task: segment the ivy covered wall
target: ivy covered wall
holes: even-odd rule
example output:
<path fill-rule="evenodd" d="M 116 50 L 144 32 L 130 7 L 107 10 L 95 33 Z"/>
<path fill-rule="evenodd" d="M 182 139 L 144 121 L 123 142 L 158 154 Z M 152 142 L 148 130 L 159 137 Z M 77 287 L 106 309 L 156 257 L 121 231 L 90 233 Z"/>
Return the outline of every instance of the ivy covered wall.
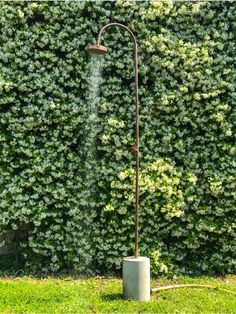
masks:
<path fill-rule="evenodd" d="M 151 256 L 153 273 L 219 273 L 236 272 L 236 196 L 235 192 L 236 162 L 235 128 L 236 74 L 236 6 L 234 2 L 212 1 L 177 2 L 169 0 L 137 2 L 116 1 L 40 2 L 1 2 L 0 7 L 0 227 L 1 240 L 14 231 L 15 237 L 8 254 L 17 254 L 18 264 L 34 270 L 53 271 L 67 270 L 82 273 L 113 273 L 120 270 L 122 257 L 134 254 L 134 170 L 135 160 L 129 149 L 134 144 L 135 130 L 133 54 L 129 35 L 117 28 L 107 30 L 101 42 L 109 47 L 109 53 L 104 56 L 100 94 L 95 107 L 91 108 L 91 88 L 90 71 L 96 63 L 84 49 L 88 44 L 93 43 L 100 28 L 109 22 L 120 22 L 131 28 L 137 37 L 139 47 L 141 164 L 141 187 L 140 248 L 141 254 Z"/>

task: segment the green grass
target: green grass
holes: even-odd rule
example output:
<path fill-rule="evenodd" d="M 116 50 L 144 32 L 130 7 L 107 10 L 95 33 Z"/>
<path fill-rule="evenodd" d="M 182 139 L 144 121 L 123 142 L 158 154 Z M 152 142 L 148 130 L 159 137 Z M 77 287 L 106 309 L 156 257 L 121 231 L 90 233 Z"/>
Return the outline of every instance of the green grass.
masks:
<path fill-rule="evenodd" d="M 53 279 L 51 278 L 39 280 L 30 278 L 18 279 L 13 279 L 5 278 L 0 279 L 0 313 L 87 313 L 169 313 L 167 314 L 176 313 L 236 313 L 236 296 L 225 291 L 218 289 L 185 288 L 161 292 L 153 294 L 150 302 L 141 302 L 127 301 L 123 300 L 121 295 L 122 285 L 121 279 L 96 277 L 89 279 L 81 279 L 73 280 L 72 278 L 60 279 Z M 204 277 L 195 279 L 191 278 L 183 277 L 173 280 L 159 279 L 152 282 L 152 286 L 182 283 L 187 283 L 208 284 L 230 290 L 236 293 L 236 276 L 228 276 L 224 278 L 214 278 Z"/>

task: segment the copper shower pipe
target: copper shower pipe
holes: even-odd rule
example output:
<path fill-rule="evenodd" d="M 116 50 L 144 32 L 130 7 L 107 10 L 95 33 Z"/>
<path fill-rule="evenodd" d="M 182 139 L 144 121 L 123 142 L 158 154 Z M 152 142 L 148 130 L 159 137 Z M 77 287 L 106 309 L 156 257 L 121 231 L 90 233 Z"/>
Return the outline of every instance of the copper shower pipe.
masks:
<path fill-rule="evenodd" d="M 138 50 L 136 38 L 132 31 L 124 25 L 119 23 L 110 23 L 102 27 L 98 35 L 97 40 L 97 45 L 91 45 L 86 48 L 91 53 L 99 53 L 99 54 L 107 52 L 107 47 L 100 45 L 101 37 L 102 33 L 108 28 L 113 27 L 119 27 L 127 31 L 131 36 L 134 46 L 134 54 L 135 86 L 135 100 L 136 122 L 136 145 L 131 148 L 131 152 L 136 155 L 136 172 L 135 183 L 136 187 L 135 196 L 135 257 L 139 257 L 139 209 L 139 153 L 139 107 L 138 84 Z"/>

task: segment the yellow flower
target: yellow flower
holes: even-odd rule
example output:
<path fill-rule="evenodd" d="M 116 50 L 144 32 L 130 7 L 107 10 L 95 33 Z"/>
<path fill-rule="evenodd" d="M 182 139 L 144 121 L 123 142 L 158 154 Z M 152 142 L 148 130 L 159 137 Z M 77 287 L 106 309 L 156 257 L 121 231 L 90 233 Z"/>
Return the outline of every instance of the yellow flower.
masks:
<path fill-rule="evenodd" d="M 104 209 L 104 211 L 113 211 L 114 210 L 114 206 L 111 204 L 110 204 L 106 205 L 106 207 Z"/>
<path fill-rule="evenodd" d="M 31 5 L 32 8 L 36 8 L 40 5 L 38 3 L 34 2 L 32 2 Z"/>
<path fill-rule="evenodd" d="M 18 12 L 18 16 L 21 18 L 25 17 L 24 16 L 24 12 L 19 9 L 17 12 Z"/>

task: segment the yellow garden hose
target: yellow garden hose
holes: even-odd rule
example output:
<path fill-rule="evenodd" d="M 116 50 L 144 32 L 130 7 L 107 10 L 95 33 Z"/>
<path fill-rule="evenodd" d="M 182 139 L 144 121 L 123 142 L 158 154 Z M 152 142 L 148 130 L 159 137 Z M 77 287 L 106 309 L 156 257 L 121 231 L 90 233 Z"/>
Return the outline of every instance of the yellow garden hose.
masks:
<path fill-rule="evenodd" d="M 232 291 L 222 288 L 221 288 L 217 286 L 206 285 L 200 284 L 180 284 L 178 285 L 173 285 L 163 286 L 151 289 L 151 292 L 157 292 L 161 291 L 170 290 L 178 288 L 186 288 L 184 287 L 193 288 L 206 288 L 219 290 L 224 291 L 230 293 L 234 295 L 236 295 L 236 293 Z"/>

